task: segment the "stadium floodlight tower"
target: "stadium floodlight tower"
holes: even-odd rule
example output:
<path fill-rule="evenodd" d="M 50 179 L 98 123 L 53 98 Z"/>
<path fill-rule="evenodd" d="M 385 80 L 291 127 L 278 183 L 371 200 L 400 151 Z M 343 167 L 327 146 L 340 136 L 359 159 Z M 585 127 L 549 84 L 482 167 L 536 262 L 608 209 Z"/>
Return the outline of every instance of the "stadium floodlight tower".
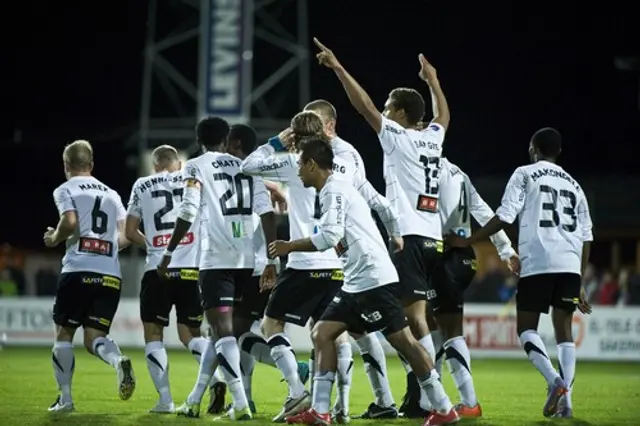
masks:
<path fill-rule="evenodd" d="M 140 172 L 147 172 L 148 157 L 151 150 L 161 143 L 171 143 L 184 152 L 193 146 L 194 126 L 200 117 L 208 115 L 224 116 L 232 123 L 249 123 L 255 127 L 262 140 L 288 125 L 291 115 L 309 101 L 310 93 L 308 49 L 309 40 L 307 0 L 149 0 L 139 128 L 128 143 L 137 147 Z"/>

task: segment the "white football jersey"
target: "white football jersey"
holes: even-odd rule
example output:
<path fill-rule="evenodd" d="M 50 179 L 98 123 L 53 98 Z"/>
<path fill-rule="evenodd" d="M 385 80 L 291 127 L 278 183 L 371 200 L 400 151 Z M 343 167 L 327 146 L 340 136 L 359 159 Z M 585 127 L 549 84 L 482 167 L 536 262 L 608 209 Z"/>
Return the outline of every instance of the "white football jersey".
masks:
<path fill-rule="evenodd" d="M 66 240 L 66 252 L 62 261 L 62 273 L 75 272 L 90 272 L 122 278 L 118 254 L 119 249 L 118 240 L 118 222 L 126 220 L 126 213 L 120 197 L 117 193 L 92 176 L 77 176 L 70 179 L 54 190 L 53 195 L 56 206 L 60 215 L 68 211 L 76 211 L 78 228 L 75 233 Z"/>
<path fill-rule="evenodd" d="M 241 159 L 226 153 L 214 152 L 207 152 L 187 162 L 183 176 L 185 180 L 197 180 L 201 186 L 201 199 L 199 219 L 201 236 L 200 253 L 200 269 L 254 269 L 255 264 L 254 245 L 254 232 L 255 228 L 253 214 L 262 215 L 273 211 L 269 195 L 262 179 L 244 174 L 240 170 Z"/>
<path fill-rule="evenodd" d="M 331 140 L 331 144 L 334 155 L 333 175 L 336 180 L 342 181 L 351 185 L 356 189 L 365 200 L 370 208 L 377 212 L 389 235 L 394 236 L 400 236 L 399 225 L 399 218 L 398 213 L 387 199 L 380 194 L 367 179 L 363 161 L 360 155 L 352 145 L 340 138 L 337 137 Z"/>
<path fill-rule="evenodd" d="M 517 168 L 508 182 L 501 204 L 496 213 L 502 222 L 513 223 L 519 215 L 519 253 L 521 264 L 520 277 L 549 273 L 581 273 L 582 243 L 593 240 L 592 225 L 586 196 L 580 186 L 562 167 L 547 161 L 540 161 L 533 164 Z"/>
<path fill-rule="evenodd" d="M 387 248 L 370 213 L 369 207 L 364 199 L 353 186 L 346 185 L 332 175 L 327 180 L 325 185 L 320 192 L 322 214 L 319 232 L 311 238 L 313 245 L 320 250 L 336 251 L 343 263 L 344 275 L 344 284 L 342 288 L 345 292 L 354 293 L 361 292 L 388 284 L 398 282 L 398 276 L 395 268 L 389 256 Z"/>
<path fill-rule="evenodd" d="M 264 179 L 286 183 L 289 190 L 289 197 L 288 201 L 290 234 L 292 240 L 311 237 L 317 231 L 321 215 L 320 204 L 315 188 L 305 188 L 298 175 L 298 155 L 291 153 L 276 154 L 274 149 L 269 143 L 259 147 L 242 162 L 242 172 L 249 175 L 260 176 Z M 287 268 L 303 270 L 340 269 L 342 266 L 340 261 L 334 253 L 329 251 L 315 253 L 297 252 L 291 253 L 288 257 Z"/>
<path fill-rule="evenodd" d="M 424 130 L 406 129 L 395 122 L 382 116 L 382 127 L 378 136 L 384 153 L 384 176 L 386 184 L 386 196 L 400 216 L 400 231 L 402 235 L 417 235 L 438 240 L 442 239 L 440 215 L 438 213 L 439 195 L 440 161 L 445 134 L 445 128 L 439 124 L 432 122 Z"/>
<path fill-rule="evenodd" d="M 470 217 L 471 215 L 482 227 L 495 216 L 494 212 L 481 197 L 471 182 L 467 174 L 443 157 L 441 161 L 442 167 L 441 171 L 439 209 L 443 225 L 442 229 L 443 235 L 454 233 L 466 238 L 472 235 Z M 504 260 L 508 259 L 516 254 L 508 237 L 505 232 L 502 230 L 490 237 L 499 255 Z"/>
<path fill-rule="evenodd" d="M 253 276 L 261 276 L 266 266 L 268 261 L 266 240 L 261 223 L 260 215 L 255 214 L 253 215 L 254 229 L 254 254 L 255 262 Z"/>
<path fill-rule="evenodd" d="M 133 185 L 127 213 L 142 220 L 146 242 L 146 255 L 145 272 L 155 270 L 163 257 L 164 251 L 170 240 L 177 216 L 179 206 L 182 201 L 184 187 L 182 171 L 170 173 L 166 171 L 138 179 Z M 194 222 L 183 239 L 173 253 L 169 268 L 197 268 L 199 263 L 200 227 L 198 222 Z"/>

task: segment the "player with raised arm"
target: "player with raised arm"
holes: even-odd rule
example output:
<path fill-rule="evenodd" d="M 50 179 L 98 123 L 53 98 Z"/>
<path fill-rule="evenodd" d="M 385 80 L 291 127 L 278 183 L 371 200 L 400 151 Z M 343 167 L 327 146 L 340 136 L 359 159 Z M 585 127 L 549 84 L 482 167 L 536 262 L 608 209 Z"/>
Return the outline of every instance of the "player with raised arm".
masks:
<path fill-rule="evenodd" d="M 419 130 L 418 126 L 425 113 L 425 101 L 415 89 L 399 88 L 392 90 L 385 104 L 383 113 L 380 113 L 367 93 L 345 69 L 330 50 L 316 39 L 313 40 L 320 50 L 317 56 L 320 64 L 332 69 L 341 82 L 351 103 L 377 133 L 384 153 L 384 175 L 387 186 L 385 195 L 401 216 L 400 231 L 404 239 L 404 249 L 393 254 L 393 261 L 398 270 L 400 287 L 410 328 L 416 338 L 425 348 L 431 357 L 435 359 L 435 350 L 426 319 L 426 302 L 432 273 L 443 251 L 440 217 L 438 211 L 440 160 L 446 130 L 450 120 L 449 108 L 434 68 L 423 55 L 419 55 L 420 69 L 419 76 L 430 87 L 434 118 L 424 130 Z M 410 370 L 408 363 L 403 363 L 408 374 Z M 404 411 L 405 403 L 399 410 Z"/>
<path fill-rule="evenodd" d="M 277 146 L 280 151 L 287 151 L 286 170 L 281 170 L 283 155 L 273 155 L 273 150 L 265 145 L 260 156 L 256 153 L 243 163 L 243 169 L 249 173 L 257 172 L 269 179 L 275 179 L 287 182 L 290 187 L 290 218 L 291 235 L 309 236 L 317 231 L 317 222 L 320 216 L 318 194 L 304 187 L 297 174 L 297 158 L 296 147 L 304 138 L 320 136 L 330 145 L 329 138 L 323 133 L 324 125 L 321 117 L 313 111 L 304 111 L 293 117 L 291 128 L 284 131 L 277 137 L 270 140 L 270 144 Z M 393 229 L 394 222 L 388 201 L 378 194 L 369 182 L 363 181 L 351 154 L 347 153 L 345 157 L 335 158 L 334 168 L 338 170 L 340 179 L 358 187 L 362 193 L 366 195 L 371 208 L 376 210 L 387 227 L 390 235 L 397 235 L 397 229 Z M 291 316 L 286 315 L 287 309 L 300 309 L 297 304 L 291 305 L 288 299 L 292 288 L 302 296 L 308 294 L 310 281 L 291 279 L 277 284 L 266 311 L 265 324 L 282 330 L 285 322 L 291 322 Z M 333 419 L 339 423 L 349 422 L 348 401 L 351 379 L 352 353 L 347 333 L 337 339 L 336 343 L 339 353 L 339 371 L 338 396 L 333 412 Z M 366 357 L 369 353 L 385 356 L 375 335 L 355 336 L 359 346 L 370 350 L 364 352 Z M 315 308 L 315 316 L 310 316 L 313 321 L 317 320 L 331 300 L 331 295 L 322 292 L 323 296 L 317 299 L 322 303 Z M 376 375 L 374 391 L 379 393 L 388 387 L 385 375 L 370 371 L 369 377 Z M 287 266 L 291 275 L 299 268 L 305 267 L 304 263 L 292 264 L 298 257 L 294 253 Z M 299 257 L 308 259 L 327 258 L 327 253 L 314 253 Z M 395 407 L 389 406 L 387 410 L 380 410 L 382 415 L 397 417 Z M 283 407 L 283 411 L 273 420 L 282 421 L 293 412 L 285 412 Z M 301 325 L 306 323 L 309 317 L 296 313 L 300 318 L 295 324 Z M 335 254 L 330 253 L 337 267 L 341 266 Z M 290 398 L 286 401 L 291 401 L 294 386 L 290 385 Z M 375 365 L 381 370 L 382 361 Z M 337 292 L 339 287 L 333 285 L 333 290 Z M 312 353 L 311 365 L 315 364 Z M 306 204 L 301 203 L 306 195 Z"/>
<path fill-rule="evenodd" d="M 208 117 L 200 121 L 196 127 L 197 141 L 206 151 L 202 155 L 187 162 L 184 172 L 185 189 L 173 232 L 157 271 L 166 277 L 172 257 L 180 242 L 184 240 L 193 223 L 197 221 L 201 231 L 199 280 L 204 311 L 217 340 L 209 342 L 202 356 L 197 382 L 184 404 L 175 409 L 179 415 L 198 417 L 202 398 L 214 371 L 214 364 L 217 357 L 234 403 L 228 413 L 230 418 L 236 420 L 249 420 L 252 416 L 240 376 L 240 353 L 233 327 L 233 308 L 238 288 L 243 289 L 251 284 L 255 261 L 253 245 L 253 212 L 261 216 L 273 212 L 267 191 L 262 181 L 240 173 L 240 159 L 225 152 L 229 129 L 228 123 L 219 117 Z M 263 227 L 275 226 L 273 218 L 263 218 Z M 275 235 L 275 230 L 269 230 L 266 235 Z"/>
<path fill-rule="evenodd" d="M 145 355 L 148 369 L 159 396 L 159 402 L 149 411 L 153 413 L 172 413 L 175 409 L 169 383 L 169 359 L 163 343 L 164 328 L 169 325 L 169 315 L 174 305 L 176 310 L 178 338 L 189 349 L 199 363 L 208 342 L 201 334 L 200 328 L 203 316 L 198 285 L 198 272 L 200 233 L 198 224 L 193 224 L 174 252 L 165 277 L 160 277 L 156 270 L 174 228 L 177 215 L 177 208 L 183 197 L 184 187 L 181 161 L 175 148 L 168 145 L 161 145 L 152 152 L 154 174 L 140 178 L 133 184 L 126 223 L 126 235 L 129 240 L 146 249 L 145 273 L 142 278 L 140 297 L 140 314 L 143 324 L 145 343 Z M 142 221 L 144 228 L 144 234 L 139 229 Z"/>
<path fill-rule="evenodd" d="M 446 394 L 430 357 L 409 331 L 397 289 L 398 275 L 389 256 L 386 246 L 369 212 L 369 206 L 356 189 L 335 179 L 332 171 L 334 159 L 330 146 L 321 138 L 313 138 L 302 143 L 299 172 L 304 185 L 315 188 L 320 194 L 322 215 L 317 233 L 310 237 L 288 241 L 276 241 L 270 245 L 269 254 L 280 256 L 298 252 L 333 251 L 339 255 L 344 265 L 345 284 L 315 326 L 312 335 L 319 362 L 314 385 L 312 408 L 300 414 L 287 418 L 287 423 L 310 424 L 330 424 L 329 403 L 337 366 L 337 359 L 334 341 L 342 333 L 349 331 L 359 334 L 381 331 L 394 348 L 403 354 L 412 366 L 434 406 L 434 410 L 425 421 L 426 426 L 451 424 L 457 422 L 459 418 Z"/>
<path fill-rule="evenodd" d="M 543 376 L 548 384 L 548 394 L 543 409 L 544 417 L 572 418 L 571 391 L 575 375 L 576 357 L 572 331 L 572 320 L 576 305 L 581 312 L 588 314 L 592 310 L 587 302 L 581 284 L 581 275 L 587 266 L 592 238 L 592 224 L 586 197 L 579 183 L 555 162 L 561 151 L 561 135 L 553 128 L 544 128 L 537 131 L 531 138 L 529 149 L 532 164 L 517 168 L 509 180 L 499 208 L 489 222 L 470 237 L 450 236 L 447 242 L 458 247 L 467 247 L 492 235 L 514 222 L 519 216 L 519 252 L 521 260 L 520 273 L 516 296 L 517 330 L 522 345 L 529 359 Z M 554 368 L 547 353 L 544 343 L 537 332 L 540 314 L 547 314 L 552 306 L 552 320 L 558 348 L 559 374 Z"/>
<path fill-rule="evenodd" d="M 49 407 L 49 412 L 70 412 L 74 410 L 71 388 L 75 364 L 73 349 L 73 338 L 78 327 L 83 327 L 85 348 L 92 354 L 116 369 L 118 394 L 122 400 L 130 399 L 135 389 L 135 380 L 130 359 L 122 354 L 117 344 L 107 336 L 119 303 L 121 288 L 121 272 L 118 251 L 130 244 L 124 235 L 126 212 L 119 195 L 114 191 L 92 176 L 93 164 L 93 150 L 88 141 L 78 140 L 64 148 L 63 161 L 67 181 L 54 190 L 53 196 L 60 218 L 56 229 L 48 228 L 44 235 L 44 242 L 47 247 L 55 247 L 64 241 L 66 245 L 66 253 L 62 260 L 62 268 L 53 309 L 53 319 L 56 326 L 56 334 L 52 357 L 54 373 L 60 394 L 54 403 Z"/>

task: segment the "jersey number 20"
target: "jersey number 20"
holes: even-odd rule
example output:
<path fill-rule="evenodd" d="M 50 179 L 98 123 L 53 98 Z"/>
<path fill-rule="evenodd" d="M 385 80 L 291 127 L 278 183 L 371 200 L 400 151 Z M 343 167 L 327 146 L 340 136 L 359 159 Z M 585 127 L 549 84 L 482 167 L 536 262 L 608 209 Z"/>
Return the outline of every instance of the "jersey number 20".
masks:
<path fill-rule="evenodd" d="M 551 220 L 546 219 L 539 221 L 539 226 L 543 228 L 548 228 L 560 226 L 564 230 L 568 232 L 574 232 L 577 228 L 577 219 L 575 211 L 577 201 L 576 196 L 573 192 L 566 190 L 561 190 L 559 191 L 547 185 L 541 185 L 539 189 L 541 193 L 549 194 L 550 202 L 542 202 L 542 212 L 548 212 L 551 216 Z M 568 200 L 569 206 L 563 207 L 561 213 L 570 218 L 571 222 L 567 224 L 561 222 L 557 204 L 559 196 Z"/>
<path fill-rule="evenodd" d="M 213 175 L 214 181 L 224 181 L 228 183 L 228 190 L 222 194 L 219 201 L 223 216 L 240 215 L 251 215 L 253 211 L 253 200 L 254 196 L 253 177 L 242 174 L 237 174 L 233 177 L 226 173 L 216 173 Z M 247 200 L 245 196 L 244 185 L 248 185 L 249 195 Z M 236 199 L 235 206 L 230 206 L 233 202 L 234 197 Z"/>

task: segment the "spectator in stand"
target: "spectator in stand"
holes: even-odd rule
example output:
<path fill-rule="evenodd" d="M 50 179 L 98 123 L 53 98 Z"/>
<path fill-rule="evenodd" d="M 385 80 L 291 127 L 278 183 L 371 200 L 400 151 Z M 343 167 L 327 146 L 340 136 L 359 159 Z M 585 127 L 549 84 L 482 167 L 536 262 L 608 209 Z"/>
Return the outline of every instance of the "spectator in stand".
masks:
<path fill-rule="evenodd" d="M 607 270 L 603 276 L 601 286 L 598 295 L 597 302 L 599 305 L 603 305 L 612 306 L 616 304 L 619 296 L 619 289 L 618 284 L 614 278 L 613 274 Z"/>
<path fill-rule="evenodd" d="M 627 305 L 634 306 L 640 306 L 640 275 L 637 271 L 629 278 L 627 288 L 628 286 L 628 294 Z"/>
<path fill-rule="evenodd" d="M 623 306 L 627 305 L 628 291 L 629 271 L 625 268 L 621 269 L 618 275 L 618 287 L 619 291 L 617 301 L 617 306 Z"/>

